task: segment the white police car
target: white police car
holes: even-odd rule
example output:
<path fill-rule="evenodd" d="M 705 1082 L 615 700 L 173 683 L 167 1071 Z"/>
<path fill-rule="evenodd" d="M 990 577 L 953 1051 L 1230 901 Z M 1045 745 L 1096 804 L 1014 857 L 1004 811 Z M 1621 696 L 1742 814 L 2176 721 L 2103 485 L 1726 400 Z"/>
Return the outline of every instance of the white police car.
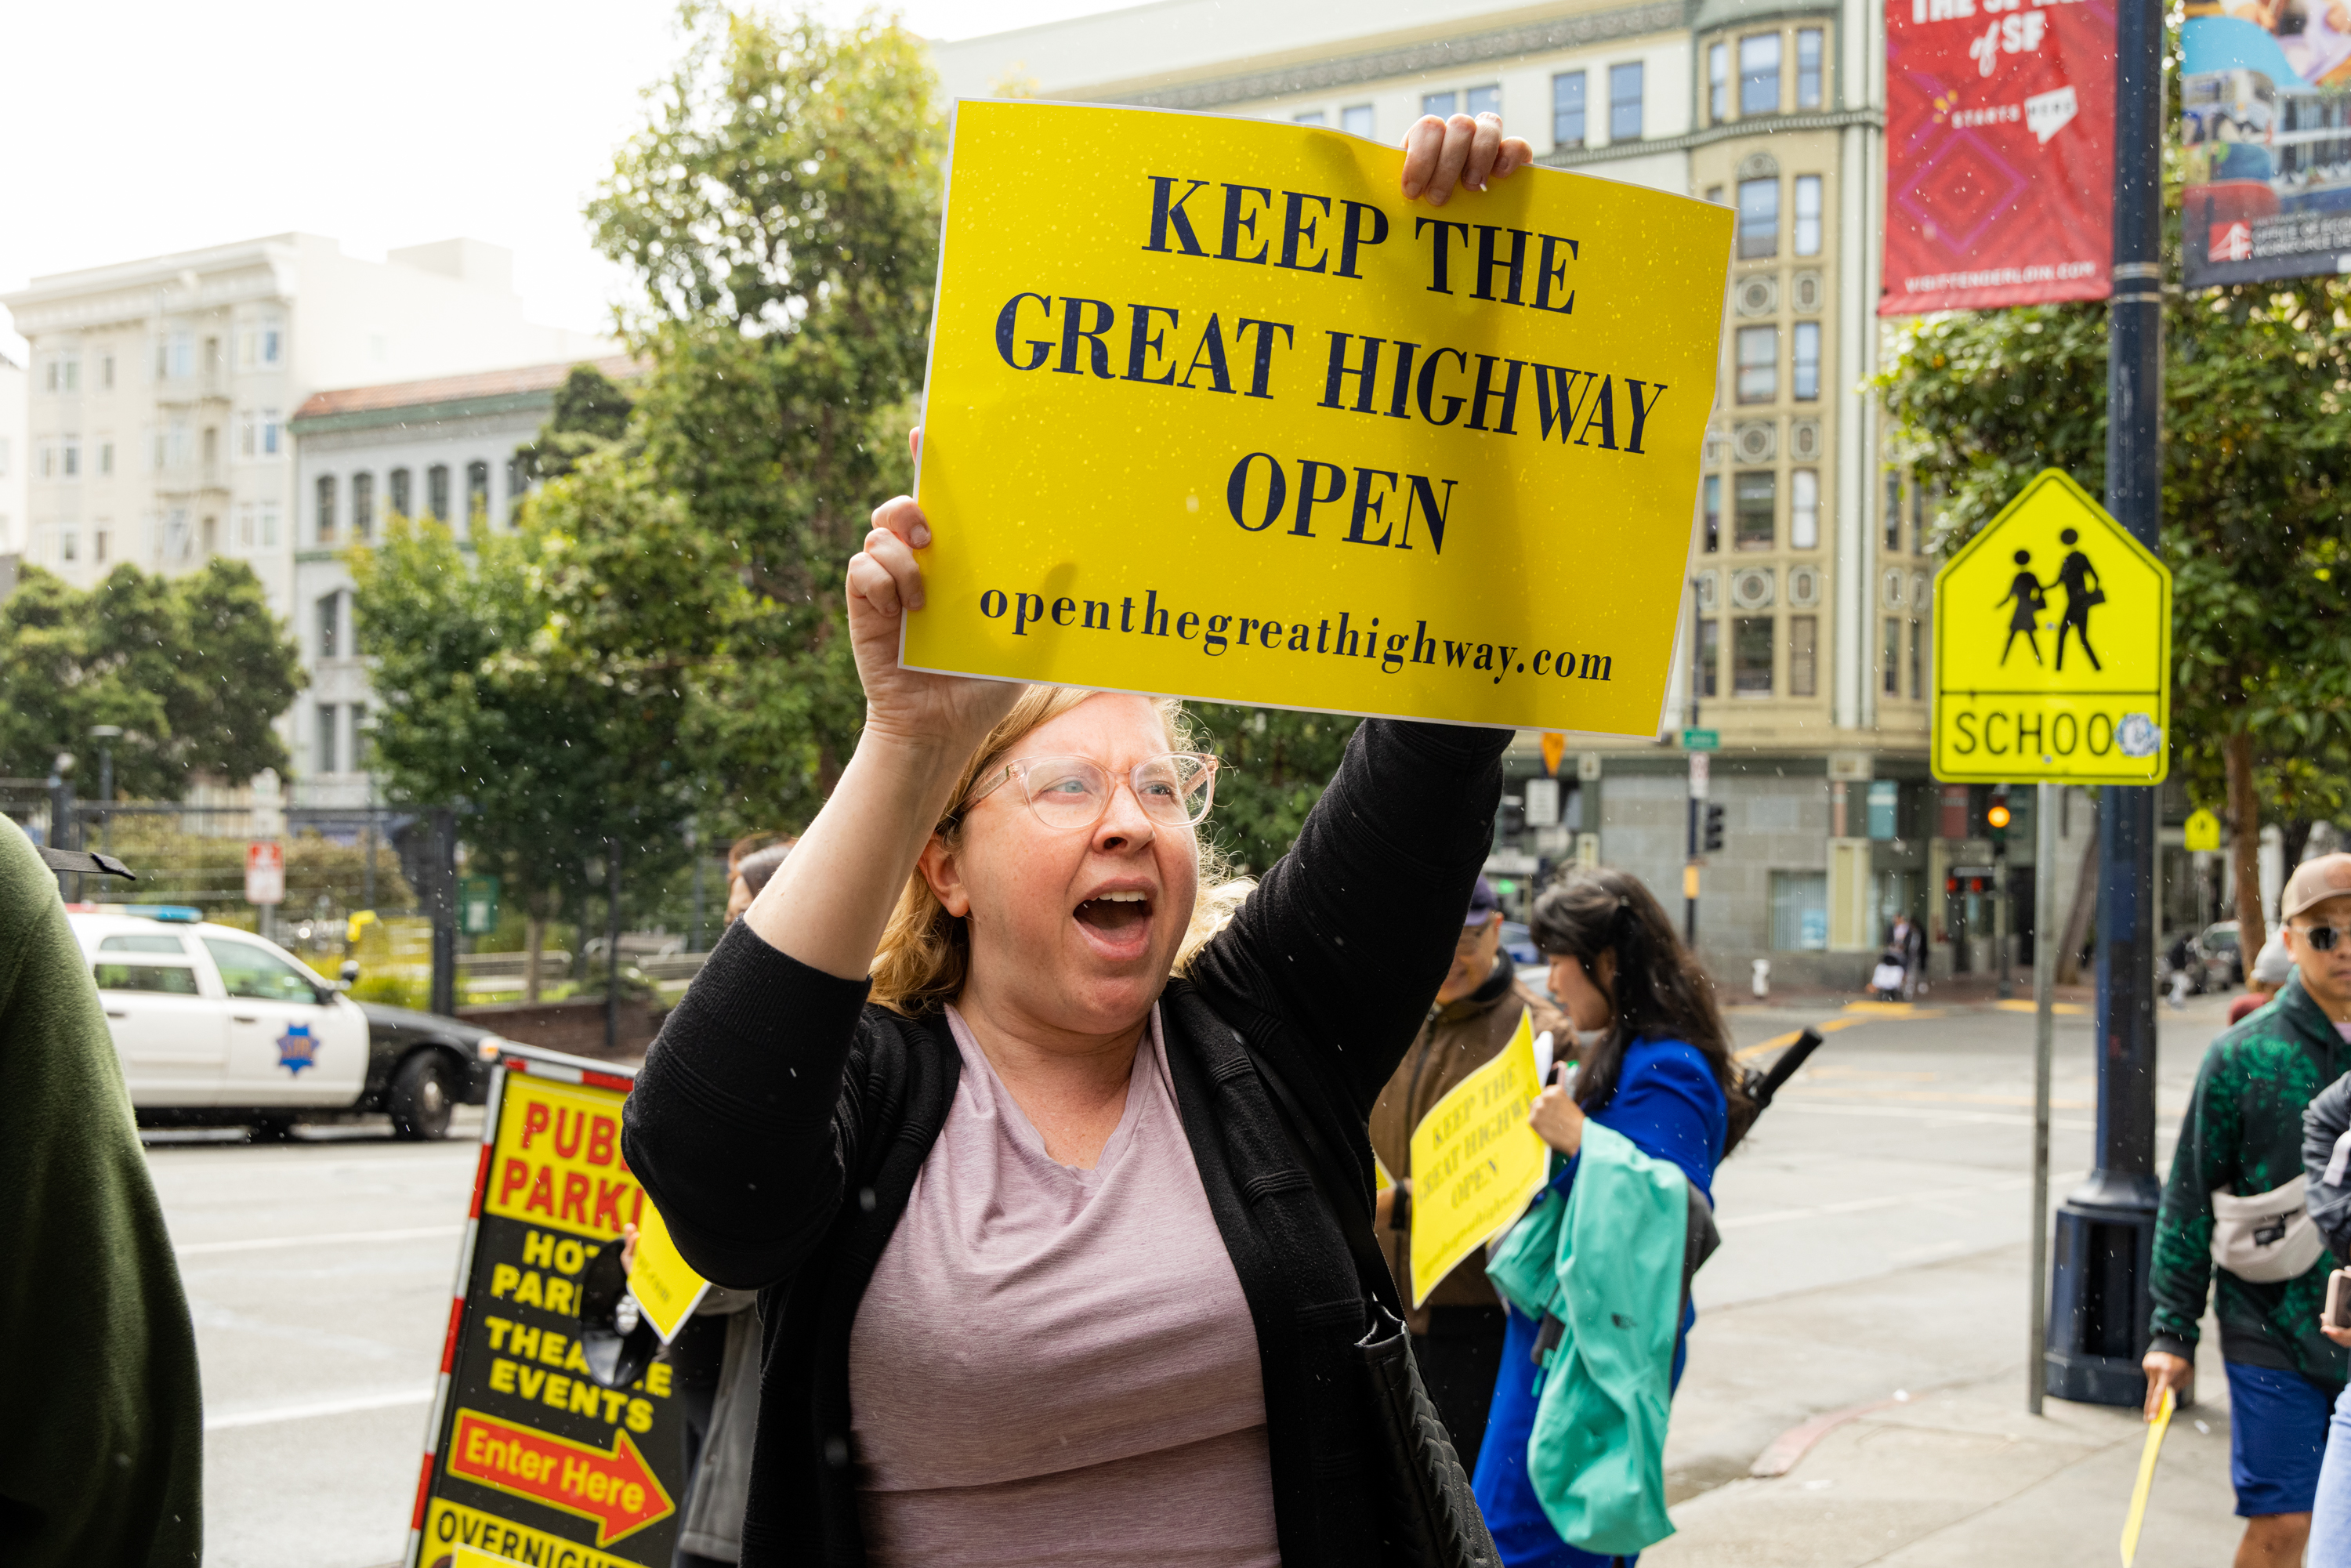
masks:
<path fill-rule="evenodd" d="M 477 1101 L 502 1041 L 473 1025 L 356 1003 L 284 949 L 245 931 L 202 921 L 194 909 L 153 905 L 136 913 L 68 913 L 68 919 L 92 970 L 133 1105 L 143 1124 L 249 1124 L 277 1136 L 295 1122 L 380 1111 L 391 1113 L 396 1134 L 436 1138 L 445 1134 L 454 1104 Z"/>

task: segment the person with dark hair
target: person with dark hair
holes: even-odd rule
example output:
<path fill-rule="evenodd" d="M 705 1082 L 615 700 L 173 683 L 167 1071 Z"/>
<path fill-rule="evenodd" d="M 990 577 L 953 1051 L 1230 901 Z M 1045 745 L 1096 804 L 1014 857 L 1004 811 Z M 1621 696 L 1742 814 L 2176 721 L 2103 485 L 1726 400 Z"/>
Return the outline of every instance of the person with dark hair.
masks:
<path fill-rule="evenodd" d="M 730 925 L 741 916 L 782 864 L 798 841 L 794 837 L 767 844 L 744 855 L 737 862 L 730 880 L 726 921 Z"/>
<path fill-rule="evenodd" d="M 1562 1200 L 1573 1185 L 1587 1120 L 1624 1136 L 1642 1155 L 1679 1167 L 1697 1197 L 1710 1205 L 1714 1168 L 1754 1114 L 1741 1090 L 1710 982 L 1654 896 L 1637 878 L 1613 869 L 1576 867 L 1538 895 L 1531 921 L 1535 944 L 1551 961 L 1550 989 L 1575 1028 L 1580 1059 L 1536 1100 L 1530 1124 L 1566 1161 L 1548 1190 Z M 1508 1568 L 1603 1568 L 1613 1560 L 1562 1540 L 1540 1501 L 1530 1478 L 1529 1451 L 1544 1372 L 1538 1323 L 1513 1308 L 1509 1312 L 1502 1364 L 1474 1479 L 1475 1491 Z M 1686 1299 L 1673 1347 L 1670 1383 L 1677 1386 L 1695 1311 Z M 1627 1236 L 1627 1247 L 1647 1248 L 1668 1239 Z"/>

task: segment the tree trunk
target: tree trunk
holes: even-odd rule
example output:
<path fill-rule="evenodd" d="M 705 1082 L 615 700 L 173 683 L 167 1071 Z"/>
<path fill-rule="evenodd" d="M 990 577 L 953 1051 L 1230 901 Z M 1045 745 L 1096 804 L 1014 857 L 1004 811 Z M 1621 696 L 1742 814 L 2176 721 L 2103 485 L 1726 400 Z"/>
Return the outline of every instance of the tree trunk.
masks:
<path fill-rule="evenodd" d="M 544 950 L 547 919 L 534 911 L 526 914 L 526 947 L 527 962 L 523 998 L 526 1002 L 538 1002 L 541 998 L 540 964 Z"/>
<path fill-rule="evenodd" d="M 2304 857 L 2315 823 L 2314 820 L 2305 818 L 2288 818 L 2282 824 L 2282 862 L 2286 875 L 2290 876 Z"/>
<path fill-rule="evenodd" d="M 2248 975 L 2266 937 L 2258 854 L 2261 827 L 2254 785 L 2252 739 L 2249 733 L 2241 731 L 2230 735 L 2224 744 L 2228 798 L 2233 832 L 2232 842 L 2240 954 Z"/>
<path fill-rule="evenodd" d="M 2080 954 L 2088 936 L 2095 913 L 2099 874 L 2098 810 L 2096 800 L 2091 799 L 2088 830 L 2091 841 L 2079 863 L 2076 884 L 2064 929 L 2064 940 L 2056 957 L 2055 983 L 2063 985 L 2077 984 L 2080 972 Z"/>

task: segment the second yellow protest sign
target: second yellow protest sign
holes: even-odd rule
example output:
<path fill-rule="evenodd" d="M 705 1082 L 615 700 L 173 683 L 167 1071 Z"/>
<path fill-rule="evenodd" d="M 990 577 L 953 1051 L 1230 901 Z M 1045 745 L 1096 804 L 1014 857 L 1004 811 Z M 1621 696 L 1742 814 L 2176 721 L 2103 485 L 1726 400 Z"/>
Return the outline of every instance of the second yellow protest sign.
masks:
<path fill-rule="evenodd" d="M 913 667 L 1270 705 L 1549 728 L 1654 734 L 1673 652 L 1704 432 L 1714 397 L 1732 215 L 1726 208 L 1615 182 L 1534 168 L 1435 208 L 1400 196 L 1401 152 L 1339 132 L 1264 121 L 1050 103 L 964 101 L 957 109 L 917 489 L 938 541 L 922 553 L 928 607 L 907 619 L 902 658 Z"/>
<path fill-rule="evenodd" d="M 642 1211 L 633 1263 L 627 1277 L 628 1287 L 645 1317 L 665 1344 L 673 1340 L 708 1291 L 708 1283 L 683 1259 L 658 1209 L 648 1203 Z"/>
<path fill-rule="evenodd" d="M 1549 1147 L 1527 1123 L 1539 1086 L 1531 1018 L 1523 1012 L 1517 1031 L 1501 1053 L 1461 1081 L 1432 1107 L 1410 1136 L 1411 1179 L 1410 1262 L 1416 1309 L 1455 1267 L 1514 1220 L 1548 1177 Z"/>

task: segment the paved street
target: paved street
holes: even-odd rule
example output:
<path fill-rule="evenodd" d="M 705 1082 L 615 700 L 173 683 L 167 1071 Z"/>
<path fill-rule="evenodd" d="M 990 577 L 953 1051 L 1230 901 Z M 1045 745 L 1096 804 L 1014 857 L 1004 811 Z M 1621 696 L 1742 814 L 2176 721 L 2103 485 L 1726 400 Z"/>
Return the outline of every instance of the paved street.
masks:
<path fill-rule="evenodd" d="M 1734 1012 L 1740 1043 L 1750 1047 L 1812 1021 L 1841 1026 L 1721 1174 L 1717 1190 L 1726 1246 L 1701 1274 L 1689 1371 L 1676 1405 L 1668 1472 L 1682 1534 L 1648 1555 L 1657 1568 L 1725 1564 L 1959 1563 L 2002 1552 L 2022 1561 L 2086 1561 L 2113 1552 L 2137 1456 L 2137 1425 L 2122 1413 L 2056 1405 L 2036 1424 L 2022 1410 L 2032 1016 L 1981 1007 L 1882 1014 L 1823 1006 Z M 446 1144 L 406 1146 L 363 1127 L 277 1147 L 158 1140 L 150 1153 L 195 1310 L 206 1383 L 209 1560 L 228 1568 L 372 1568 L 396 1561 L 414 1487 L 428 1391 L 444 1327 L 455 1240 L 474 1166 L 478 1112 Z M 2168 1445 L 2140 1562 L 2160 1565 L 2225 1561 L 2236 1532 L 2227 1485 L 2224 1394 L 2215 1365 Z M 2087 1167 L 2092 1127 L 2088 1018 L 2060 1018 L 2055 1092 L 2056 1191 Z M 2162 1112 L 2168 1129 L 2225 1001 L 2200 998 L 2189 1013 L 2164 1015 Z M 1874 1406 L 1823 1431 L 1780 1479 L 1749 1479 L 1757 1457 L 1817 1416 Z"/>

